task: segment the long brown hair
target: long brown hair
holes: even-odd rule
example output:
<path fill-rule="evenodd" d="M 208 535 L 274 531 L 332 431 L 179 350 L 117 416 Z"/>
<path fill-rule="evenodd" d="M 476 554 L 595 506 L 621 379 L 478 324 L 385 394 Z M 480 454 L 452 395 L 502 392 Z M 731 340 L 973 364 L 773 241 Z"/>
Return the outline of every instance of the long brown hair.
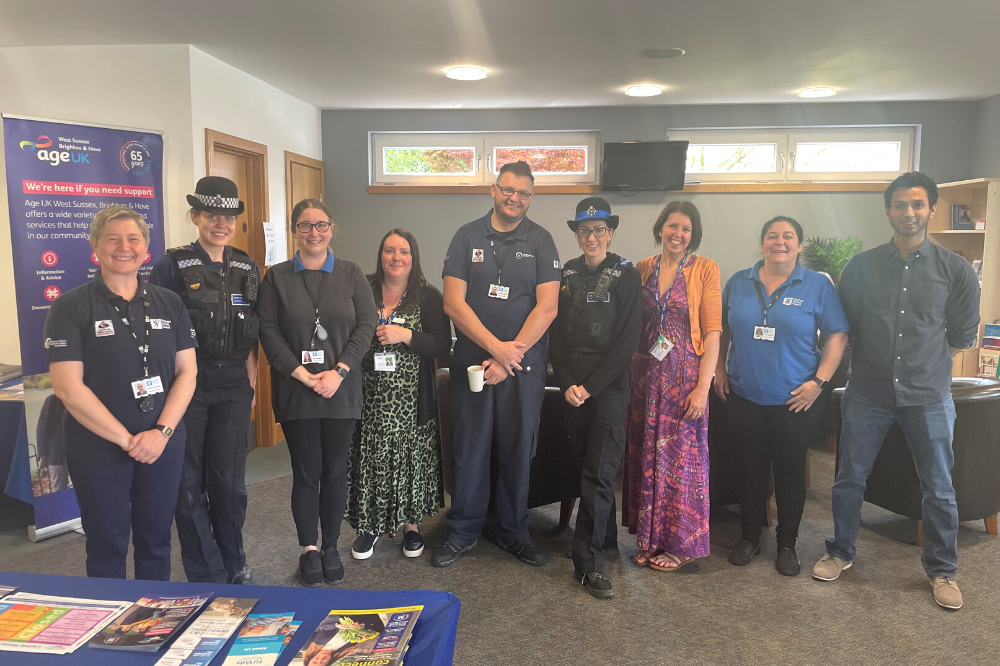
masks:
<path fill-rule="evenodd" d="M 426 282 L 421 269 L 417 241 L 411 232 L 401 228 L 394 228 L 387 232 L 380 242 L 376 259 L 376 269 L 370 279 L 377 307 L 384 307 L 382 300 L 382 288 L 385 277 L 381 259 L 385 241 L 392 235 L 399 236 L 408 242 L 412 261 L 410 274 L 406 288 L 406 296 L 396 311 L 401 313 L 412 312 L 419 303 L 422 289 Z"/>

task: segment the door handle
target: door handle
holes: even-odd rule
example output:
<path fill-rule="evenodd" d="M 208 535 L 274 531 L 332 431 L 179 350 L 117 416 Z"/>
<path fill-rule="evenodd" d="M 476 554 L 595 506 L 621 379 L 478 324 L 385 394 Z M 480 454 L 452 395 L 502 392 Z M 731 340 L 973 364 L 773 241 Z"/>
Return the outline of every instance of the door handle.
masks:
<path fill-rule="evenodd" d="M 243 231 L 243 233 L 247 233 L 248 229 L 247 224 L 244 220 L 242 227 Z"/>

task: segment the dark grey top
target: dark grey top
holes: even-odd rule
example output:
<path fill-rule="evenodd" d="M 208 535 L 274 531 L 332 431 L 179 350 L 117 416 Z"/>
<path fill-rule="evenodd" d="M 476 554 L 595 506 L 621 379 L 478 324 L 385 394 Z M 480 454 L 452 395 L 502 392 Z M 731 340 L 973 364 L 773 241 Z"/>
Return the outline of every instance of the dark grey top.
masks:
<path fill-rule="evenodd" d="M 979 322 L 980 288 L 974 270 L 964 258 L 928 240 L 905 261 L 891 239 L 887 244 L 861 253 L 850 260 L 842 272 L 839 289 L 841 301 L 850 326 L 852 352 L 849 380 L 851 388 L 875 402 L 903 406 L 923 405 L 944 400 L 950 395 L 952 364 L 950 348 L 965 349 L 975 344 Z"/>
<path fill-rule="evenodd" d="M 538 285 L 549 282 L 558 282 L 561 278 L 561 266 L 555 244 L 549 232 L 526 217 L 511 234 L 505 235 L 494 229 L 491 223 L 492 208 L 484 217 L 462 226 L 453 237 L 444 262 L 443 275 L 461 279 L 468 284 L 466 301 L 486 328 L 501 341 L 513 341 L 537 303 L 535 290 Z M 465 364 L 478 363 L 489 357 L 488 353 L 469 338 L 456 326 L 456 343 L 453 354 Z M 529 364 L 542 364 L 546 357 L 546 335 L 542 335 L 536 344 L 525 352 L 524 361 Z M 501 285 L 510 288 L 509 298 L 505 300 L 489 297 L 490 285 L 498 282 L 498 272 Z M 502 272 L 497 267 L 502 262 Z"/>
<path fill-rule="evenodd" d="M 361 363 L 374 334 L 377 316 L 371 288 L 365 275 L 356 263 L 337 258 L 330 273 L 319 270 L 295 271 L 292 259 L 270 267 L 263 278 L 258 298 L 257 313 L 260 319 L 260 341 L 271 367 L 272 404 L 277 422 L 314 418 L 360 418 L 362 405 Z M 323 350 L 325 354 L 324 364 L 313 363 L 305 366 L 311 374 L 332 369 L 341 361 L 352 370 L 332 398 L 326 399 L 290 376 L 302 361 L 302 351 Z M 312 345 L 314 326 L 314 307 L 310 292 L 319 304 L 320 322 L 328 334 L 327 340 Z"/>

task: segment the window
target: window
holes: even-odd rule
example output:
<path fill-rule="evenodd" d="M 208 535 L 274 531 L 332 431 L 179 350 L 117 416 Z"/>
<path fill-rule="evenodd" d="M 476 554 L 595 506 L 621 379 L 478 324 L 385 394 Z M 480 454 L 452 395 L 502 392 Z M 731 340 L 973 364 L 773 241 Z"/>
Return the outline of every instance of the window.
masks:
<path fill-rule="evenodd" d="M 371 133 L 372 185 L 488 185 L 495 181 L 500 168 L 509 162 L 523 160 L 531 165 L 536 185 L 592 185 L 598 182 L 600 136 L 598 132 L 495 132 L 491 133 Z"/>
<path fill-rule="evenodd" d="M 689 140 L 686 180 L 692 182 L 809 182 L 819 181 L 874 182 L 891 180 L 900 174 L 913 168 L 913 161 L 916 127 L 861 127 L 852 128 L 751 129 L 735 130 L 688 130 L 668 132 L 668 140 Z"/>

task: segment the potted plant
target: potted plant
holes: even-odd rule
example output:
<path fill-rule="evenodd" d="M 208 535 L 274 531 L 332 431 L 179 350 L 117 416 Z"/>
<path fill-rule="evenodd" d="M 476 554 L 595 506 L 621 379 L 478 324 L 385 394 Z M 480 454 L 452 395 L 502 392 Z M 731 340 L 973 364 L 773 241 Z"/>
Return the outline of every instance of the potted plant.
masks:
<path fill-rule="evenodd" d="M 839 278 L 842 270 L 848 261 L 863 249 L 861 240 L 854 235 L 843 239 L 839 238 L 821 238 L 817 237 L 807 238 L 803 246 L 801 257 L 803 265 L 808 269 L 827 274 L 833 282 L 835 286 L 839 284 Z"/>

